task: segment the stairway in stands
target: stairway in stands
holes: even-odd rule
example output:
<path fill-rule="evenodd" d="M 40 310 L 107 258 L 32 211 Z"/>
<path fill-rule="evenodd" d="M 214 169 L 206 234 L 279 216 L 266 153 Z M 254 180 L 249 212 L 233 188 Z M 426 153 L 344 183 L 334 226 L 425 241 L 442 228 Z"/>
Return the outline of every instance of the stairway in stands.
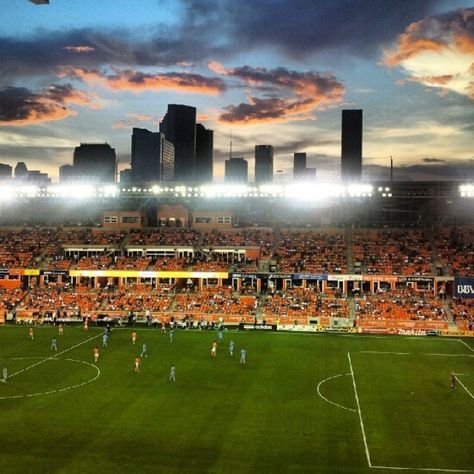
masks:
<path fill-rule="evenodd" d="M 345 235 L 346 257 L 346 261 L 348 272 L 350 274 L 354 273 L 354 268 L 352 240 L 352 229 L 350 224 L 346 224 L 345 227 Z"/>
<path fill-rule="evenodd" d="M 448 318 L 448 325 L 449 329 L 456 329 L 457 327 L 456 322 L 455 324 L 454 316 L 451 309 L 449 305 L 449 301 L 446 297 L 443 301 L 443 304 L 447 314 Z"/>

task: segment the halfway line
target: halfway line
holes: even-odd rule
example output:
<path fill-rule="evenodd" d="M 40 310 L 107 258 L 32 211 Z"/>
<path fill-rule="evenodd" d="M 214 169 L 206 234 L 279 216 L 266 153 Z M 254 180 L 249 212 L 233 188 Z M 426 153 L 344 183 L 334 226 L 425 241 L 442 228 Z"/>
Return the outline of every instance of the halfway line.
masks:
<path fill-rule="evenodd" d="M 366 437 L 364 425 L 362 417 L 359 399 L 356 385 L 354 373 L 351 360 L 350 352 L 348 351 L 347 356 L 348 354 L 348 359 L 350 368 L 350 372 L 352 377 L 353 384 L 355 396 L 357 406 L 357 410 L 359 415 L 360 423 L 365 449 L 368 465 L 371 469 L 372 465 Z"/>

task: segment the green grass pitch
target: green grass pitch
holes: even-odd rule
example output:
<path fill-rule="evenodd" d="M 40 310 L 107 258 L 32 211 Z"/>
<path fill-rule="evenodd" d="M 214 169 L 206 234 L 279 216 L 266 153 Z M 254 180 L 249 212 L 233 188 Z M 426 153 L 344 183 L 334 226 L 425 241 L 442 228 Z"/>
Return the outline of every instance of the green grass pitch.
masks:
<path fill-rule="evenodd" d="M 28 340 L 26 327 L 0 327 L 0 365 L 8 367 L 10 377 L 6 384 L 0 383 L 0 472 L 103 473 L 183 472 L 208 473 L 284 473 L 293 472 L 340 473 L 415 472 L 420 469 L 436 472 L 474 472 L 474 341 L 436 338 L 368 337 L 317 334 L 247 333 L 227 331 L 214 360 L 210 356 L 211 343 L 218 335 L 212 332 L 176 331 L 173 343 L 157 330 L 138 329 L 137 345 L 131 345 L 131 329 L 113 329 L 108 348 L 102 348 L 102 330 L 67 327 L 63 336 L 58 336 L 56 327 L 36 327 L 34 341 Z M 133 360 L 146 340 L 149 356 L 142 361 L 139 375 L 133 372 Z M 448 382 L 451 370 L 458 374 L 462 384 L 451 390 Z M 247 348 L 247 365 L 238 364 L 240 347 Z M 176 365 L 176 384 L 167 381 L 171 365 Z M 93 346 L 100 346 L 100 357 L 96 368 L 93 362 Z M 57 357 L 49 347 L 54 334 L 58 340 Z M 228 354 L 229 340 L 234 339 L 236 348 L 233 359 Z"/>

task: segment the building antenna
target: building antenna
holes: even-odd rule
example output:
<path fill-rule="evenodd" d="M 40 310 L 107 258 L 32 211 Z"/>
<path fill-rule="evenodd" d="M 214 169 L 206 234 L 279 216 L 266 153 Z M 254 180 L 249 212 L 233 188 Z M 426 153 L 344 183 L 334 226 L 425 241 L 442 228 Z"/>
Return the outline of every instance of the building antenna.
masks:
<path fill-rule="evenodd" d="M 390 182 L 393 183 L 393 159 L 391 155 L 390 158 Z"/>
<path fill-rule="evenodd" d="M 231 130 L 230 138 L 230 142 L 229 155 L 229 159 L 232 159 L 232 132 Z"/>

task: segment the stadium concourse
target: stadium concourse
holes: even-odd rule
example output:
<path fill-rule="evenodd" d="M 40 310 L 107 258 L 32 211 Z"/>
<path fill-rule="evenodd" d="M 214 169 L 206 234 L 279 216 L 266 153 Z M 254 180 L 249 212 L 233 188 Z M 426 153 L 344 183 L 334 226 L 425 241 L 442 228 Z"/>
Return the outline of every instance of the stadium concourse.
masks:
<path fill-rule="evenodd" d="M 474 227 L 469 225 L 445 225 L 435 229 L 387 229 L 306 227 L 302 228 L 258 227 L 237 227 L 224 230 L 184 228 L 146 228 L 111 231 L 97 228 L 51 227 L 14 227 L 0 229 L 0 322 L 37 323 L 53 320 L 71 322 L 84 320 L 122 322 L 129 317 L 152 324 L 166 324 L 172 321 L 190 327 L 198 327 L 219 322 L 229 326 L 256 325 L 279 329 L 318 331 L 327 330 L 379 333 L 473 335 L 474 307 L 471 297 L 474 268 L 474 245 L 471 238 Z"/>

